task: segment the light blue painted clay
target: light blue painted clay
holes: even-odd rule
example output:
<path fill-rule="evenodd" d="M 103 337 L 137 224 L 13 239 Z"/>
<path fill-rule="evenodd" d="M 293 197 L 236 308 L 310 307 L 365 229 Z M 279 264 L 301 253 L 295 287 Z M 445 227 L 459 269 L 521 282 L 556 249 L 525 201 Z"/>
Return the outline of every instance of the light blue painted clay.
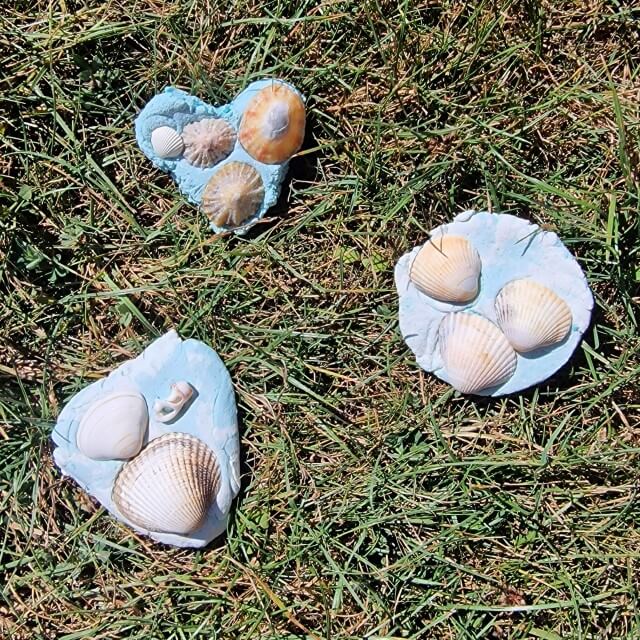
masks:
<path fill-rule="evenodd" d="M 225 531 L 230 506 L 240 487 L 239 444 L 235 398 L 230 376 L 216 352 L 203 343 L 192 339 L 181 340 L 175 331 L 170 331 L 147 347 L 140 356 L 123 364 L 106 377 L 88 386 L 73 397 L 60 414 L 52 435 L 55 444 L 54 459 L 65 475 L 71 476 L 82 488 L 97 499 L 108 511 L 134 529 L 160 542 L 183 547 L 202 547 Z M 221 482 L 217 497 L 200 529 L 187 536 L 147 531 L 133 524 L 119 512 L 111 497 L 114 480 L 125 462 L 113 460 L 103 461 L 92 460 L 81 453 L 76 446 L 76 433 L 83 415 L 96 400 L 107 394 L 126 389 L 135 389 L 144 396 L 149 412 L 149 427 L 145 443 L 169 432 L 191 433 L 212 448 L 220 466 Z M 170 385 L 180 380 L 188 381 L 195 390 L 194 398 L 171 423 L 164 424 L 154 419 L 153 404 L 158 399 L 165 399 L 169 393 Z"/>
<path fill-rule="evenodd" d="M 155 153 L 151 144 L 151 133 L 157 128 L 164 126 L 171 127 L 181 134 L 186 124 L 208 117 L 225 118 L 237 132 L 242 116 L 249 102 L 256 93 L 275 82 L 283 83 L 304 98 L 293 86 L 281 80 L 266 79 L 252 83 L 229 104 L 219 107 L 212 106 L 193 96 L 170 86 L 149 101 L 135 120 L 136 139 L 143 153 L 159 168 L 172 176 L 181 192 L 195 205 L 200 205 L 204 189 L 209 179 L 220 167 L 229 162 L 236 161 L 248 163 L 256 169 L 262 177 L 265 193 L 263 203 L 255 215 L 249 218 L 239 227 L 218 227 L 211 222 L 212 229 L 217 232 L 233 230 L 237 234 L 244 233 L 264 216 L 267 210 L 277 202 L 282 182 L 286 174 L 288 162 L 277 164 L 264 164 L 251 157 L 237 139 L 231 155 L 212 167 L 200 168 L 192 165 L 182 156 L 172 159 L 162 159 Z"/>
<path fill-rule="evenodd" d="M 479 295 L 467 304 L 455 304 L 440 302 L 419 291 L 409 278 L 411 264 L 421 247 L 417 247 L 400 258 L 395 269 L 396 286 L 399 296 L 399 322 L 402 335 L 422 368 L 450 383 L 440 355 L 438 340 L 438 327 L 448 312 L 463 311 L 479 314 L 496 323 L 495 298 L 504 285 L 515 279 L 531 278 L 551 289 L 569 305 L 572 313 L 572 324 L 569 334 L 561 343 L 526 354 L 517 354 L 517 367 L 512 377 L 501 385 L 479 392 L 478 395 L 498 396 L 516 392 L 545 380 L 566 363 L 577 346 L 589 324 L 593 305 L 593 297 L 580 266 L 555 233 L 545 231 L 526 220 L 507 214 L 467 211 L 456 216 L 453 221 L 431 231 L 430 236 L 435 239 L 444 234 L 462 236 L 468 239 L 478 251 L 482 262 Z"/>

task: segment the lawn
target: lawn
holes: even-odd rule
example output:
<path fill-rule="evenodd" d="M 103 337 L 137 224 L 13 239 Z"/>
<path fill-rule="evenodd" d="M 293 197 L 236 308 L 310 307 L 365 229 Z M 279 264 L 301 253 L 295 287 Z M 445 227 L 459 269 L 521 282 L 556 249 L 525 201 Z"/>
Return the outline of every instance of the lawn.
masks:
<path fill-rule="evenodd" d="M 640 7 L 619 0 L 321 1 L 5 0 L 0 11 L 0 287 L 0 637 L 20 640 L 479 639 L 640 639 L 640 341 L 638 327 L 640 292 Z M 49 436 L 60 410 L 73 394 L 119 365 L 171 328 L 214 346 L 234 379 L 240 417 L 243 483 L 225 536 L 203 551 L 174 549 L 151 542 L 118 523 L 54 467 Z M 569 364 L 540 386 L 504 399 L 464 397 L 418 367 L 399 333 L 393 271 L 396 260 L 437 226 L 468 208 L 514 213 L 556 232 L 580 261 L 596 298 L 592 324 Z M 254 79 L 278 76 L 295 84 L 308 98 L 308 134 L 270 218 L 243 237 L 212 235 L 205 219 L 144 156 L 135 143 L 132 121 L 147 100 L 171 84 L 213 103 L 227 102 Z"/>

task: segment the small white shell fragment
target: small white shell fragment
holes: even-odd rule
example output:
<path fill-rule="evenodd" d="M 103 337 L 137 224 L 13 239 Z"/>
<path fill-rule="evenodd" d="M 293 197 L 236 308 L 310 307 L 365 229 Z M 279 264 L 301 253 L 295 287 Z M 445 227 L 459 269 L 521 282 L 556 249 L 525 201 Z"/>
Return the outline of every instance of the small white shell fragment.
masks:
<path fill-rule="evenodd" d="M 148 425 L 148 411 L 145 399 L 139 392 L 133 390 L 116 392 L 105 396 L 94 402 L 82 417 L 76 435 L 76 442 L 79 450 L 86 456 L 94 460 L 124 460 L 137 455 L 141 448 Z"/>
<path fill-rule="evenodd" d="M 473 394 L 501 384 L 508 380 L 515 371 L 517 363 L 516 353 L 498 327 L 484 317 L 470 313 L 458 312 L 449 314 L 443 319 L 438 332 L 439 346 L 447 381 L 458 390 L 463 393 Z"/>
<path fill-rule="evenodd" d="M 136 526 L 154 532 L 187 535 L 197 530 L 203 523 L 220 487 L 220 470 L 214 453 L 203 441 L 189 434 L 172 432 L 152 440 L 139 455 L 125 464 L 115 479 L 112 495 L 112 500 L 121 514 Z"/>
<path fill-rule="evenodd" d="M 502 288 L 495 300 L 496 315 L 498 324 L 515 350 L 522 353 L 528 352 L 555 344 L 562 341 L 570 330 L 572 322 L 572 313 L 566 302 L 549 288 L 531 279 L 526 278 L 511 281 Z"/>
<path fill-rule="evenodd" d="M 212 166 L 224 159 L 232 152 L 236 141 L 236 133 L 232 126 L 222 118 L 207 118 L 189 124 L 184 127 L 182 134 L 184 145 L 184 156 L 187 161 L 194 166 L 202 168 Z"/>
<path fill-rule="evenodd" d="M 416 256 L 410 268 L 410 279 L 423 293 L 439 301 L 457 303 L 467 302 L 475 298 L 478 292 L 478 283 L 481 271 L 481 260 L 478 252 L 468 240 L 462 237 L 451 235 L 442 235 L 432 238 L 424 244 Z"/>
<path fill-rule="evenodd" d="M 174 129 L 168 126 L 162 126 L 153 130 L 151 134 L 151 144 L 155 153 L 161 158 L 166 159 L 174 158 L 180 156 L 184 150 L 184 143 L 180 134 Z"/>
<path fill-rule="evenodd" d="M 185 381 L 179 381 L 171 385 L 169 396 L 164 400 L 156 400 L 154 404 L 154 414 L 157 421 L 164 423 L 174 420 L 182 411 L 184 407 L 193 395 L 193 389 L 189 383 Z"/>

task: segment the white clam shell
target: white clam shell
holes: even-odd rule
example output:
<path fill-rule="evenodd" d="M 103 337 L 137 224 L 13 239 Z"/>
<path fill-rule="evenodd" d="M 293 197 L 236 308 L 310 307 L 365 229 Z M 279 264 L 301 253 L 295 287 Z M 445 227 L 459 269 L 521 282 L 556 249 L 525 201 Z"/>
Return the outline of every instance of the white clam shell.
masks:
<path fill-rule="evenodd" d="M 194 166 L 202 168 L 212 166 L 227 157 L 233 150 L 236 140 L 236 133 L 232 126 L 225 120 L 221 118 L 208 118 L 188 124 L 184 128 L 182 134 L 185 147 L 184 156 L 187 161 Z"/>
<path fill-rule="evenodd" d="M 447 380 L 459 391 L 472 394 L 502 384 L 512 376 L 518 363 L 516 353 L 498 327 L 484 317 L 470 313 L 459 312 L 449 314 L 443 319 L 438 332 L 439 347 Z"/>
<path fill-rule="evenodd" d="M 220 487 L 220 469 L 214 453 L 204 442 L 190 434 L 173 432 L 152 440 L 139 455 L 124 465 L 115 480 L 112 495 L 113 502 L 121 514 L 136 526 L 149 531 L 185 535 L 192 533 L 202 525 Z"/>
<path fill-rule="evenodd" d="M 79 450 L 86 456 L 95 460 L 108 460 L 127 459 L 137 455 L 142 446 L 148 423 L 148 411 L 145 399 L 139 392 L 133 391 L 121 391 L 104 396 L 93 403 L 82 417 L 76 435 L 76 442 Z"/>
<path fill-rule="evenodd" d="M 478 292 L 478 282 L 481 270 L 481 260 L 478 252 L 468 240 L 460 236 L 448 235 L 443 235 L 432 238 L 426 242 L 416 256 L 410 268 L 410 279 L 423 293 L 439 301 L 457 303 L 467 302 L 475 298 Z"/>
<path fill-rule="evenodd" d="M 167 399 L 163 400 L 157 400 L 154 404 L 154 413 L 155 417 L 159 422 L 166 423 L 175 419 L 182 411 L 184 407 L 192 397 L 193 393 L 193 389 L 189 383 L 185 381 L 179 381 L 171 385 L 170 393 Z"/>
<path fill-rule="evenodd" d="M 572 322 L 572 311 L 564 300 L 547 287 L 531 279 L 526 278 L 512 281 L 505 285 L 496 297 L 495 305 L 497 322 L 514 349 L 519 352 L 527 352 L 561 342 L 570 330 Z"/>
<path fill-rule="evenodd" d="M 161 158 L 166 159 L 174 158 L 180 156 L 184 150 L 184 143 L 181 135 L 174 129 L 168 126 L 162 126 L 153 130 L 151 134 L 151 144 L 155 153 Z"/>

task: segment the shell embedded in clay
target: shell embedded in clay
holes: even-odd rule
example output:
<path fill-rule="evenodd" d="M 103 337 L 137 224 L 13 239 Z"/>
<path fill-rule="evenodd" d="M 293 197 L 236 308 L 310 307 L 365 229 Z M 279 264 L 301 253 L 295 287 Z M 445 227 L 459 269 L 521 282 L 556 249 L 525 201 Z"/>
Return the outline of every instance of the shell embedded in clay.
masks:
<path fill-rule="evenodd" d="M 439 347 L 447 380 L 458 390 L 464 393 L 477 393 L 489 388 L 497 386 L 507 381 L 514 373 L 517 363 L 516 353 L 498 327 L 484 317 L 469 313 L 449 313 L 443 320 L 438 330 Z"/>
<path fill-rule="evenodd" d="M 220 470 L 214 452 L 203 442 L 190 434 L 173 432 L 152 440 L 138 456 L 124 464 L 116 478 L 112 493 L 112 499 L 119 512 L 133 524 L 143 529 L 154 532 L 188 535 L 198 529 L 203 523 L 220 487 Z"/>
<path fill-rule="evenodd" d="M 161 158 L 165 159 L 169 159 L 177 157 L 183 153 L 184 147 L 184 143 L 182 138 L 176 130 L 168 126 L 162 126 L 153 130 L 151 134 L 151 144 L 155 153 Z"/>
<path fill-rule="evenodd" d="M 164 400 L 157 400 L 154 404 L 154 413 L 155 417 L 159 422 L 166 423 L 175 419 L 182 411 L 185 406 L 193 395 L 193 389 L 189 383 L 185 381 L 179 381 L 171 385 L 169 396 Z"/>
<path fill-rule="evenodd" d="M 495 301 L 496 316 L 498 324 L 515 350 L 524 353 L 561 342 L 570 330 L 572 322 L 572 313 L 567 303 L 550 289 L 532 279 L 519 279 L 510 282 L 501 289 Z"/>
<path fill-rule="evenodd" d="M 266 164 L 273 164 L 286 161 L 299 150 L 304 139 L 306 118 L 304 102 L 298 93 L 283 83 L 275 82 L 259 91 L 250 101 L 243 115 L 239 131 L 239 140 L 244 149 L 255 159 Z"/>
<path fill-rule="evenodd" d="M 222 118 L 208 118 L 187 124 L 181 133 L 184 143 L 184 157 L 191 164 L 197 167 L 210 167 L 227 157 L 233 149 L 236 141 L 236 133 L 232 126 Z"/>
<path fill-rule="evenodd" d="M 202 210 L 212 221 L 217 226 L 236 226 L 255 214 L 259 209 L 264 197 L 264 189 L 262 180 L 257 170 L 247 163 L 232 161 L 222 166 L 209 180 L 204 190 L 202 198 Z"/>
<path fill-rule="evenodd" d="M 148 411 L 145 399 L 139 392 L 131 390 L 112 393 L 96 400 L 83 415 L 76 434 L 76 442 L 79 450 L 86 456 L 95 460 L 123 460 L 137 455 L 141 448 L 148 425 Z"/>
<path fill-rule="evenodd" d="M 426 295 L 443 302 L 460 303 L 467 302 L 475 298 L 478 292 L 478 283 L 481 270 L 481 260 L 477 251 L 466 238 L 452 235 L 442 235 L 431 239 L 424 244 L 415 257 L 410 268 L 410 280 Z"/>

